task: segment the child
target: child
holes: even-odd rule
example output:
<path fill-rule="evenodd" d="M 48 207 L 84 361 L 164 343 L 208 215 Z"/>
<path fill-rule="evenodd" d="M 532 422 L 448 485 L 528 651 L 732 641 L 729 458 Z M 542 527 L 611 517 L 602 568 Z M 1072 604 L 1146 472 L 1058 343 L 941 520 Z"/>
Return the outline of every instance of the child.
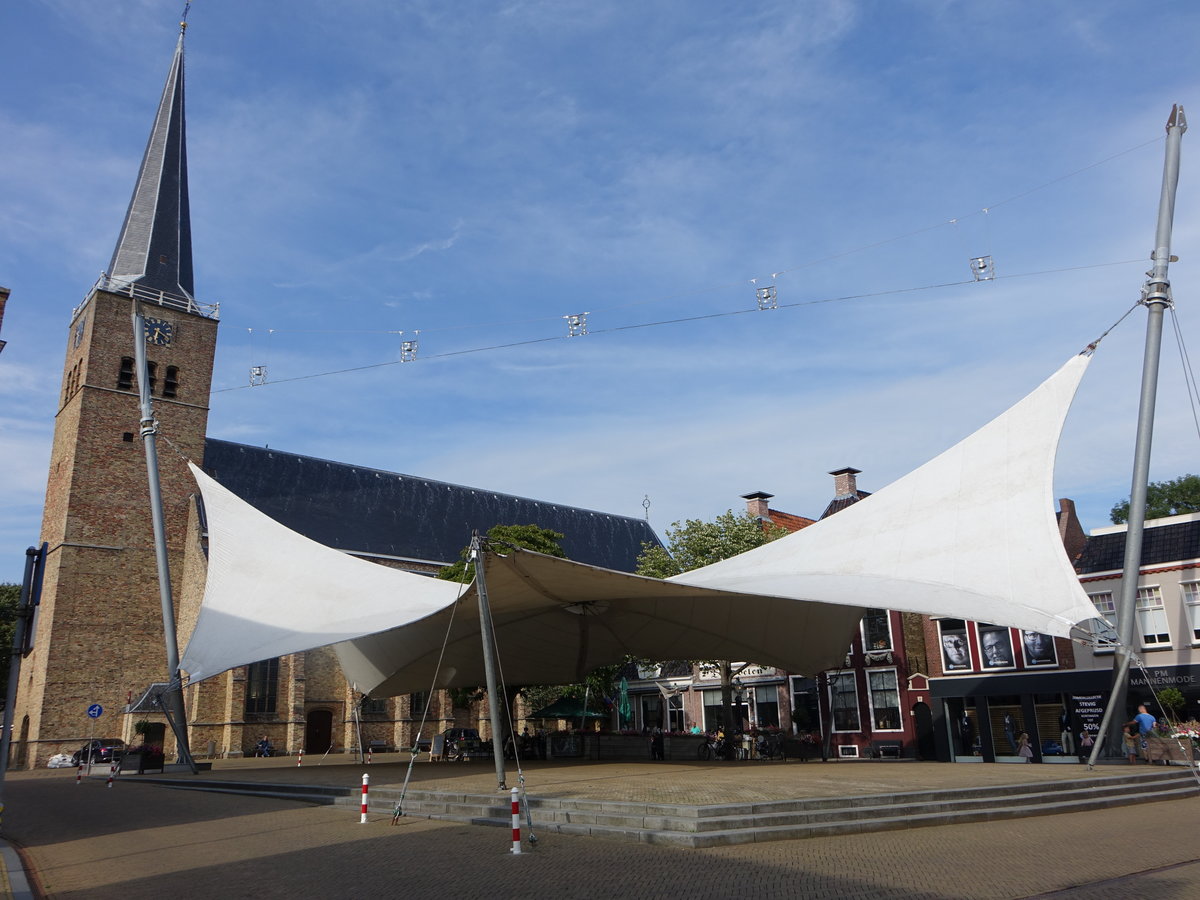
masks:
<path fill-rule="evenodd" d="M 1027 732 L 1021 732 L 1017 737 L 1017 755 L 1022 758 L 1024 762 L 1032 762 L 1033 752 L 1029 742 L 1029 737 Z"/>
<path fill-rule="evenodd" d="M 1136 764 L 1136 759 L 1138 747 L 1138 736 L 1139 730 L 1137 725 L 1133 724 L 1126 727 L 1123 733 L 1123 739 L 1124 749 L 1130 764 Z"/>

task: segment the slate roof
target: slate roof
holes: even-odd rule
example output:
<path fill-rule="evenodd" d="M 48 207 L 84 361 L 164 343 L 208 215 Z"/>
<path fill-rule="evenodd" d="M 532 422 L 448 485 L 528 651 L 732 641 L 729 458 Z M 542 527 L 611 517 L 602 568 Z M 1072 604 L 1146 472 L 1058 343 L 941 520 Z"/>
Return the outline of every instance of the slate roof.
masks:
<path fill-rule="evenodd" d="M 1189 521 L 1155 526 L 1148 522 L 1143 534 L 1141 566 L 1145 567 L 1200 558 L 1200 521 Z M 1122 531 L 1089 536 L 1077 565 L 1077 570 L 1082 574 L 1123 569 L 1126 532 Z"/>
<path fill-rule="evenodd" d="M 852 495 L 840 496 L 833 499 L 822 513 L 819 519 L 824 519 L 835 513 L 840 511 L 869 496 L 871 492 L 858 490 Z"/>
<path fill-rule="evenodd" d="M 184 105 L 184 37 L 181 31 L 124 222 L 107 274 L 117 281 L 132 283 L 151 290 L 191 299 L 193 295 L 193 272 L 187 168 Z"/>
<path fill-rule="evenodd" d="M 644 541 L 658 546 L 662 542 L 644 519 L 609 514 L 386 471 L 209 438 L 205 445 L 204 469 L 221 484 L 265 514 L 315 541 L 359 555 L 444 563 L 455 562 L 476 528 L 482 533 L 497 524 L 534 524 L 563 533 L 562 546 L 569 559 L 622 571 L 633 571 Z"/>

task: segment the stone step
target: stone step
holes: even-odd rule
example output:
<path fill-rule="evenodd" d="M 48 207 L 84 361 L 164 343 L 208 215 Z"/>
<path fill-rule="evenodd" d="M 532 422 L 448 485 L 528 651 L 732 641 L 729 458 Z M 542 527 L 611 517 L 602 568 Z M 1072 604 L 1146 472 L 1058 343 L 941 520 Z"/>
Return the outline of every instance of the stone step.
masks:
<path fill-rule="evenodd" d="M 644 842 L 699 847 L 997 819 L 1084 810 L 1195 795 L 1197 787 L 1193 773 L 1176 770 L 1061 782 L 1051 786 L 1040 784 L 903 793 L 899 794 L 692 807 L 586 800 L 529 798 L 535 830 Z M 508 795 L 440 794 L 428 791 L 409 791 L 404 798 L 404 815 L 509 827 L 512 822 Z M 379 812 L 392 811 L 401 791 L 383 788 L 370 794 L 371 808 Z M 339 800 L 349 806 L 353 800 Z"/>

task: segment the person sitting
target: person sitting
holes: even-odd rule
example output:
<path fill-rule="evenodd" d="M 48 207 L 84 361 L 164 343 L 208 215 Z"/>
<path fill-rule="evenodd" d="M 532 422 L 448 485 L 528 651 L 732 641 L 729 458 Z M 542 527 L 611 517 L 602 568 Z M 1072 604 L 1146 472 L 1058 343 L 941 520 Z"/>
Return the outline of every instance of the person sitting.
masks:
<path fill-rule="evenodd" d="M 273 754 L 273 747 L 268 737 L 264 734 L 256 746 L 256 756 L 261 757 L 271 757 Z"/>

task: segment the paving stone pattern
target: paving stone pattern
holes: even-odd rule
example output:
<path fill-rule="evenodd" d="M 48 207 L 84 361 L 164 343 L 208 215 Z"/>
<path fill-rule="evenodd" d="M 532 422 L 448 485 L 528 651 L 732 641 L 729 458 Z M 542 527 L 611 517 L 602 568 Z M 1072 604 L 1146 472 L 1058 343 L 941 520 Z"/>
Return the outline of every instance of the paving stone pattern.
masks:
<path fill-rule="evenodd" d="M 99 778 L 77 786 L 69 769 L 9 775 L 2 836 L 20 847 L 48 897 L 141 898 L 181 897 L 270 898 L 405 896 L 594 898 L 598 897 L 775 898 L 1033 898 L 1200 898 L 1200 798 L 1025 819 L 697 850 L 659 847 L 554 834 L 541 835 L 535 848 L 513 857 L 507 831 L 414 818 L 392 827 L 389 816 L 375 814 L 362 826 L 356 810 L 252 797 L 167 789 L 125 778 L 109 790 Z M 1002 766 L 892 766 L 876 764 L 809 764 L 769 774 L 731 765 L 712 769 L 708 778 L 731 794 L 762 791 L 779 778 L 794 781 L 793 793 L 844 792 L 848 783 L 920 790 L 928 777 L 1021 780 Z M 647 766 L 594 766 L 542 771 L 540 780 L 560 791 L 678 793 L 687 773 Z M 331 765 L 289 775 L 330 783 L 332 775 L 361 777 L 361 766 Z M 456 775 L 435 765 L 422 786 Z M 495 783 L 495 773 L 478 769 L 464 777 Z M 391 780 L 384 767 L 372 767 L 373 784 Z M 1016 774 L 1029 778 L 1053 767 L 1029 767 Z M 657 785 L 638 774 L 657 770 Z M 243 772 L 268 772 L 262 765 L 243 767 Z M 272 778 L 290 777 L 277 765 Z M 532 787 L 540 773 L 528 771 Z"/>

